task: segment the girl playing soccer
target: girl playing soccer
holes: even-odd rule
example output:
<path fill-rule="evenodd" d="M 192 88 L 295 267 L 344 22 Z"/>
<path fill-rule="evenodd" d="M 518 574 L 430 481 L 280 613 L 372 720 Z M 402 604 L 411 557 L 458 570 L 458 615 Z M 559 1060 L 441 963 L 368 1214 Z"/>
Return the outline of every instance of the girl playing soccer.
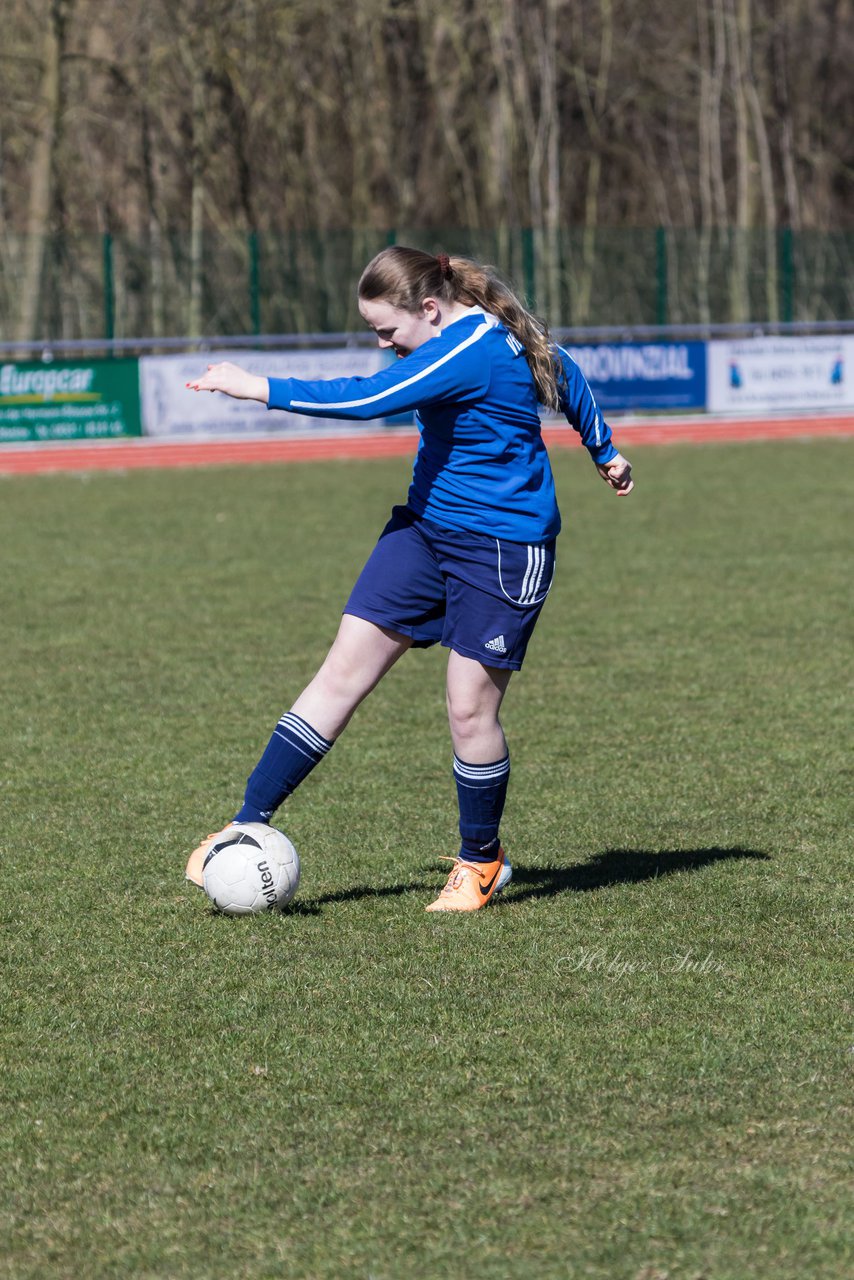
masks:
<path fill-rule="evenodd" d="M 469 911 L 481 908 L 511 879 L 512 869 L 498 838 L 511 764 L 498 713 L 513 670 L 520 669 L 535 623 L 551 586 L 560 521 L 549 460 L 541 434 L 538 404 L 563 412 L 580 436 L 602 478 L 622 497 L 633 489 L 630 463 L 618 453 L 583 375 L 567 353 L 551 341 L 547 330 L 491 270 L 467 259 L 398 246 L 384 250 L 365 268 L 358 286 L 359 311 L 384 349 L 393 349 L 400 359 L 371 377 L 313 381 L 258 377 L 224 361 L 188 385 L 197 391 L 216 391 L 300 414 L 355 420 L 388 417 L 414 410 L 421 436 L 406 504 L 395 507 L 345 606 L 338 634 L 319 671 L 279 722 L 248 783 L 243 804 L 233 822 L 269 822 L 275 811 L 331 748 L 359 704 L 407 649 L 439 642 L 448 648 L 447 701 L 459 806 L 461 846 L 445 886 L 427 911 Z M 205 857 L 220 831 L 204 840 L 188 859 L 186 878 L 200 885 Z"/>

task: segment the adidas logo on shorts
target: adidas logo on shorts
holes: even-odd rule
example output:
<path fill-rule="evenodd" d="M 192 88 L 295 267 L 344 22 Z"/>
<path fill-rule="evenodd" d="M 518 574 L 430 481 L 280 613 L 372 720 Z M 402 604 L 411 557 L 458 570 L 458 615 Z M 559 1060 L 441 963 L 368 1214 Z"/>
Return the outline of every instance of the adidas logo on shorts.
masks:
<path fill-rule="evenodd" d="M 507 649 L 504 636 L 502 634 L 485 643 L 484 648 L 492 652 L 497 653 L 502 655 L 507 653 Z"/>

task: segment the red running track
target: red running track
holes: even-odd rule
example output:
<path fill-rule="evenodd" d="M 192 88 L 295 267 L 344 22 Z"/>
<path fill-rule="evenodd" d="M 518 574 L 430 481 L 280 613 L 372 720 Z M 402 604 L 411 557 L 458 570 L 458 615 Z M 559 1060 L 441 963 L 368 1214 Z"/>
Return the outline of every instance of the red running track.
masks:
<path fill-rule="evenodd" d="M 356 459 L 413 455 L 418 437 L 414 430 L 387 431 L 307 438 L 259 438 L 204 441 L 175 441 L 144 438 L 115 441 L 54 443 L 0 446 L 0 475 L 176 468 L 306 461 L 326 459 Z M 640 421 L 617 421 L 613 428 L 620 445 L 628 454 L 635 445 L 724 443 L 854 436 L 854 414 L 846 416 L 807 416 L 767 419 L 664 419 Z M 578 435 L 566 426 L 546 425 L 543 435 L 549 447 L 579 447 Z"/>

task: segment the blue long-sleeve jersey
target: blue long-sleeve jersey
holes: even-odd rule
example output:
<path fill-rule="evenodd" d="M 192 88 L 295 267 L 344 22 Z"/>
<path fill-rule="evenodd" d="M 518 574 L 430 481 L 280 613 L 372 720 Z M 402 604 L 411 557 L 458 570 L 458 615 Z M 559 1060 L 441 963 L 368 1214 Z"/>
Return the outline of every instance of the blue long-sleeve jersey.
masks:
<path fill-rule="evenodd" d="M 269 408 L 354 421 L 388 417 L 414 410 L 421 437 L 408 498 L 409 507 L 440 526 L 478 532 L 512 541 L 538 543 L 555 536 L 561 527 L 551 468 L 542 436 L 535 383 L 520 343 L 495 317 L 475 309 L 409 354 L 371 376 L 314 381 L 269 378 Z M 608 427 L 579 368 L 564 350 L 556 348 L 564 368 L 560 407 L 597 464 L 607 462 L 616 455 Z"/>

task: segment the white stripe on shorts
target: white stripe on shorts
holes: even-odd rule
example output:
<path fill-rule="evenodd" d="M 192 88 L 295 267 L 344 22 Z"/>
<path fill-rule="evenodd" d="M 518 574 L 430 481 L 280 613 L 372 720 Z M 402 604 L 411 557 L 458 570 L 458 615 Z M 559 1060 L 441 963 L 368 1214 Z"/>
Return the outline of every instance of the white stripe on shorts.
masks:
<path fill-rule="evenodd" d="M 531 605 L 538 602 L 546 560 L 546 552 L 545 547 L 527 544 L 527 565 L 522 584 L 521 592 L 518 599 L 511 597 L 504 587 L 501 566 L 501 540 L 495 539 L 498 553 L 498 564 L 499 584 L 504 595 L 515 604 L 524 605 Z M 548 588 L 544 594 L 548 593 Z"/>

